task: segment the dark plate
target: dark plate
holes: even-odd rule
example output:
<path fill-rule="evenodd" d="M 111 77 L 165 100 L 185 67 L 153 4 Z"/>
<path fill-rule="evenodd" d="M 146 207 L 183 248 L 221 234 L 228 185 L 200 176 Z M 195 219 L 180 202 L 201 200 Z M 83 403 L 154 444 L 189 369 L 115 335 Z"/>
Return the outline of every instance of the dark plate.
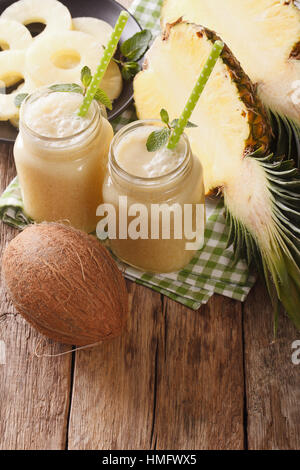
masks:
<path fill-rule="evenodd" d="M 59 0 L 69 8 L 72 17 L 78 17 L 85 16 L 98 18 L 108 22 L 114 27 L 121 10 L 125 8 L 113 0 Z M 109 120 L 112 120 L 124 111 L 132 101 L 133 97 L 133 92 L 132 81 L 124 81 L 122 93 L 118 99 L 114 101 L 113 110 L 108 113 Z M 16 129 L 8 122 L 0 122 L 0 140 L 4 141 L 13 142 L 17 135 Z M 121 38 L 121 43 L 137 32 L 141 31 L 141 28 L 139 24 L 131 14 Z M 7 0 L 0 0 L 0 15 L 7 6 L 11 5 L 15 1 Z M 34 33 L 34 28 L 29 28 Z"/>

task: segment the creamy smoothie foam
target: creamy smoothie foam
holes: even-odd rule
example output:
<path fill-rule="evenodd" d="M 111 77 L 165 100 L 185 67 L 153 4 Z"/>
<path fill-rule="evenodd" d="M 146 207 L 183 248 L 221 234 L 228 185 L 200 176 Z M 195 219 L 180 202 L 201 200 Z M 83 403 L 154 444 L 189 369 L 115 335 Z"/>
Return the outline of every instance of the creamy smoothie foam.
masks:
<path fill-rule="evenodd" d="M 160 129 L 159 127 L 145 126 L 136 129 L 133 133 L 128 134 L 116 145 L 115 154 L 116 159 L 121 168 L 130 174 L 136 176 L 143 178 L 153 178 L 166 175 L 180 166 L 185 157 L 185 146 L 182 140 L 174 150 L 170 150 L 166 147 L 161 148 L 155 152 L 148 152 L 146 146 L 146 142 L 149 135 L 154 131 Z"/>
<path fill-rule="evenodd" d="M 186 238 L 183 227 L 183 236 L 179 239 L 175 239 L 174 222 L 175 215 L 170 210 L 170 236 L 167 240 L 163 238 L 161 228 L 158 233 L 158 239 L 153 239 L 151 232 L 151 223 L 153 222 L 152 209 L 158 205 L 167 204 L 169 208 L 177 206 L 177 216 L 187 203 L 193 208 L 190 223 L 196 230 L 196 204 L 202 207 L 202 213 L 199 230 L 203 235 L 205 222 L 203 174 L 199 160 L 192 155 L 187 138 L 183 136 L 174 151 L 164 147 L 155 152 L 148 152 L 146 146 L 147 139 L 151 132 L 158 129 L 157 124 L 151 124 L 147 121 L 139 121 L 123 128 L 115 137 L 110 148 L 109 165 L 109 171 L 104 183 L 103 192 L 104 202 L 111 204 L 115 207 L 117 216 L 117 237 L 110 240 L 111 249 L 121 259 L 129 264 L 147 271 L 158 272 L 169 272 L 183 268 L 191 259 L 194 255 L 196 250 L 187 250 L 186 246 L 191 240 Z M 136 204 L 142 204 L 146 211 L 139 215 L 143 226 L 146 218 L 148 229 L 148 239 L 139 238 L 135 239 L 128 237 L 124 240 L 118 231 L 120 219 L 120 196 L 126 196 L 129 211 Z M 134 219 L 133 214 L 129 212 L 128 225 Z M 163 217 L 159 215 L 160 225 Z"/>
<path fill-rule="evenodd" d="M 102 187 L 107 165 L 109 146 L 113 136 L 113 131 L 111 125 L 101 114 L 98 104 L 93 102 L 86 117 L 79 117 L 77 113 L 83 98 L 81 94 L 70 92 L 51 92 L 48 88 L 37 92 L 25 101 L 22 105 L 20 116 L 20 131 L 14 147 L 15 160 L 23 197 L 25 212 L 36 221 L 65 221 L 75 227 L 88 232 L 94 231 L 97 223 L 96 212 L 98 206 L 102 201 Z"/>
<path fill-rule="evenodd" d="M 22 118 L 28 128 L 42 136 L 50 138 L 63 138 L 72 136 L 81 132 L 87 128 L 92 119 L 95 109 L 91 106 L 86 117 L 78 117 L 77 112 L 82 102 L 82 95 L 75 93 L 71 93 L 53 92 L 53 93 L 42 95 L 37 99 L 32 101 L 30 106 L 26 106 L 22 113 Z"/>

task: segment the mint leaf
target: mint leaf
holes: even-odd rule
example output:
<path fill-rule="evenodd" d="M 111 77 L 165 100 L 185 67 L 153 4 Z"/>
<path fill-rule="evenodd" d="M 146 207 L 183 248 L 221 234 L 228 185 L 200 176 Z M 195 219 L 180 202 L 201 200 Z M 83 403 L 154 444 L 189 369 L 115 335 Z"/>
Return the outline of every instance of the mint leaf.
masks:
<path fill-rule="evenodd" d="M 123 42 L 120 48 L 122 55 L 132 61 L 137 61 L 143 56 L 147 49 L 152 38 L 152 35 L 150 31 L 145 29 L 145 30 L 135 34 L 130 38 Z"/>
<path fill-rule="evenodd" d="M 99 87 L 94 97 L 95 101 L 96 100 L 102 104 L 110 110 L 112 110 L 112 103 L 107 94 L 101 89 Z"/>
<path fill-rule="evenodd" d="M 146 145 L 148 152 L 152 152 L 156 151 L 166 144 L 169 138 L 171 130 L 167 128 L 163 128 L 162 130 L 158 130 L 151 133 L 148 138 L 147 141 Z"/>
<path fill-rule="evenodd" d="M 81 81 L 85 88 L 88 88 L 92 80 L 92 74 L 90 68 L 86 66 L 84 66 L 81 71 Z"/>
<path fill-rule="evenodd" d="M 132 79 L 140 70 L 141 69 L 139 64 L 135 62 L 125 62 L 122 68 L 122 75 L 125 81 Z"/>
<path fill-rule="evenodd" d="M 188 120 L 186 127 L 187 128 L 193 128 L 198 127 L 197 125 L 189 121 Z M 178 123 L 179 119 L 175 119 L 171 122 L 171 126 L 172 128 L 176 127 L 177 123 Z"/>
<path fill-rule="evenodd" d="M 18 108 L 22 106 L 21 105 L 24 100 L 28 95 L 28 93 L 23 93 L 16 95 L 14 99 L 15 106 Z"/>
<path fill-rule="evenodd" d="M 83 90 L 81 86 L 77 84 L 73 83 L 71 84 L 57 84 L 53 85 L 50 87 L 48 88 L 52 91 L 61 92 L 74 92 L 78 93 L 83 94 Z"/>
<path fill-rule="evenodd" d="M 162 122 L 168 125 L 169 123 L 169 116 L 167 110 L 163 109 L 161 109 L 160 114 Z"/>
<path fill-rule="evenodd" d="M 189 121 L 188 120 L 186 127 L 187 128 L 194 128 L 199 127 L 197 125 Z"/>

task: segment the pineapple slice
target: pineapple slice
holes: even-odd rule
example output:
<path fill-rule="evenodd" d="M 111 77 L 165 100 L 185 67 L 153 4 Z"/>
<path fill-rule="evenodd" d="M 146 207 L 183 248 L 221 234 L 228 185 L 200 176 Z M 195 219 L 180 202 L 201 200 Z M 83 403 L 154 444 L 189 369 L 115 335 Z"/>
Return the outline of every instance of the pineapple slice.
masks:
<path fill-rule="evenodd" d="M 16 128 L 17 129 L 19 129 L 19 117 L 15 117 L 10 119 L 9 120 L 12 126 Z"/>
<path fill-rule="evenodd" d="M 101 59 L 104 49 L 91 35 L 77 31 L 65 31 L 60 33 L 48 33 L 35 40 L 30 48 L 28 49 L 26 61 L 26 71 L 31 78 L 36 82 L 38 86 L 43 86 L 55 83 L 80 83 L 81 70 L 84 66 L 88 66 L 94 74 Z M 114 63 L 110 63 L 101 84 L 101 86 L 111 99 L 115 99 L 119 94 L 122 88 L 122 78 L 118 66 Z"/>
<path fill-rule="evenodd" d="M 3 84 L 5 88 L 12 86 L 18 83 L 20 79 L 24 79 L 24 82 L 15 90 L 11 93 L 7 94 L 4 92 L 0 93 L 0 121 L 4 121 L 17 118 L 19 114 L 19 111 L 14 102 L 16 95 L 20 93 L 31 93 L 36 89 L 36 85 L 25 72 L 25 51 L 17 50 L 10 51 L 5 51 L 0 53 L 0 83 Z"/>
<path fill-rule="evenodd" d="M 4 50 L 25 49 L 30 46 L 32 42 L 32 38 L 30 33 L 26 27 L 21 24 L 17 22 L 12 20 L 8 20 L 0 18 L 0 47 Z"/>
<path fill-rule="evenodd" d="M 123 82 L 121 73 L 118 65 L 113 61 L 111 61 L 103 78 L 99 85 L 106 93 L 111 101 L 113 101 L 119 97 L 122 91 L 123 87 Z"/>
<path fill-rule="evenodd" d="M 262 100 L 270 109 L 291 119 L 292 119 L 300 126 L 300 11 L 292 0 L 286 1 L 278 0 L 164 0 L 162 11 L 162 26 L 173 22 L 179 18 L 200 24 L 217 32 L 231 49 L 252 81 L 258 85 L 258 91 Z"/>
<path fill-rule="evenodd" d="M 24 51 L 19 51 L 16 50 L 12 51 L 5 51 L 0 53 L 0 81 L 2 85 L 6 88 L 11 86 L 15 84 L 19 81 L 24 78 L 25 60 L 25 55 Z M 24 84 L 16 90 L 9 94 L 4 93 L 0 93 L 0 121 L 5 121 L 18 115 L 18 110 L 14 103 L 15 96 L 19 93 L 19 89 L 26 85 Z"/>
<path fill-rule="evenodd" d="M 113 29 L 108 23 L 99 19 L 86 17 L 73 18 L 73 29 L 79 31 L 89 34 L 95 38 L 102 46 L 106 46 L 108 42 Z M 112 101 L 118 98 L 122 91 L 123 85 L 122 75 L 118 66 L 113 60 L 109 65 L 109 66 L 103 79 L 100 85 L 101 88 L 103 88 L 110 99 Z"/>
<path fill-rule="evenodd" d="M 1 16 L 2 18 L 7 19 L 14 20 L 25 25 L 36 22 L 45 24 L 46 27 L 42 34 L 49 32 L 68 30 L 72 29 L 72 19 L 69 11 L 67 7 L 57 0 L 19 0 L 5 9 Z"/>
<path fill-rule="evenodd" d="M 113 31 L 113 29 L 111 25 L 104 21 L 96 18 L 88 17 L 80 17 L 76 18 L 73 18 L 73 30 L 80 31 L 89 34 L 95 38 L 101 45 L 106 46 Z"/>
<path fill-rule="evenodd" d="M 198 127 L 187 130 L 193 151 L 199 158 L 203 166 L 207 193 L 216 190 L 223 193 L 230 230 L 229 243 L 233 242 L 238 256 L 243 254 L 250 264 L 254 261 L 263 269 L 273 299 L 273 286 L 291 318 L 300 330 L 300 259 L 299 220 L 300 178 L 290 161 L 281 161 L 269 154 L 272 132 L 269 120 L 252 84 L 226 45 L 196 107 L 191 119 Z M 178 21 L 166 29 L 163 38 L 157 38 L 146 55 L 145 69 L 136 76 L 134 82 L 134 95 L 138 117 L 142 119 L 159 118 L 160 108 L 167 108 L 171 119 L 178 117 L 182 110 L 217 37 L 212 31 L 196 25 Z M 281 131 L 282 140 L 278 141 L 283 149 L 285 139 L 290 142 L 288 157 L 292 148 L 292 139 L 286 139 L 287 131 L 284 127 Z"/>
<path fill-rule="evenodd" d="M 64 32 L 49 33 L 43 35 L 34 41 L 32 45 L 28 50 L 27 55 L 26 66 L 28 74 L 41 86 L 47 85 L 55 82 L 60 83 L 80 83 L 80 74 L 82 67 L 88 66 L 95 72 L 103 53 L 103 50 L 100 44 L 93 39 L 90 35 L 76 31 L 62 31 Z"/>

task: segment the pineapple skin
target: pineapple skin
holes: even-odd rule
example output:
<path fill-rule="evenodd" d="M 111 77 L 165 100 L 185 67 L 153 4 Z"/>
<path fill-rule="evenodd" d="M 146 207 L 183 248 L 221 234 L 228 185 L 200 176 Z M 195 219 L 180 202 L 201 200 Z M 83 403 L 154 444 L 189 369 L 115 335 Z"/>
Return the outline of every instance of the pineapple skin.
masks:
<path fill-rule="evenodd" d="M 266 110 L 261 101 L 258 97 L 256 91 L 256 87 L 252 83 L 250 79 L 245 73 L 242 68 L 239 61 L 235 57 L 227 45 L 225 44 L 221 55 L 223 62 L 227 65 L 228 71 L 237 88 L 241 100 L 244 104 L 248 112 L 249 136 L 245 143 L 244 155 L 247 155 L 259 149 L 263 152 L 268 152 L 270 141 L 272 134 L 271 126 L 267 114 Z M 203 27 L 206 35 L 212 43 L 221 39 L 215 32 Z"/>

